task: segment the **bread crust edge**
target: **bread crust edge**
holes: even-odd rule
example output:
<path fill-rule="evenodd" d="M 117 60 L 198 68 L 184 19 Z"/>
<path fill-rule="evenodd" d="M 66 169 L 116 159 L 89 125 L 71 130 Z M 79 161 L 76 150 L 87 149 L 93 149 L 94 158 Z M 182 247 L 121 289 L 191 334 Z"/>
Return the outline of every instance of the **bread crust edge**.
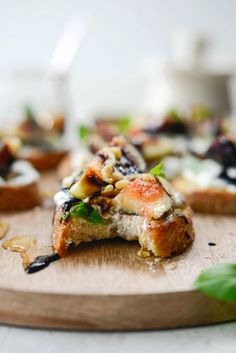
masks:
<path fill-rule="evenodd" d="M 236 213 L 236 192 L 230 192 L 226 190 L 220 190 L 208 188 L 206 189 L 194 189 L 191 185 L 186 179 L 182 178 L 177 178 L 172 181 L 172 185 L 175 189 L 183 194 L 187 202 L 195 212 L 210 214 L 235 215 Z"/>
<path fill-rule="evenodd" d="M 38 185 L 38 182 L 34 182 L 29 184 L 23 185 L 4 185 L 0 187 L 0 211 L 4 212 L 7 211 L 18 211 L 32 208 L 39 205 L 42 201 Z"/>
<path fill-rule="evenodd" d="M 192 220 L 192 212 L 191 207 L 187 206 L 182 209 L 176 209 L 171 212 L 169 216 L 164 219 L 154 220 L 150 220 L 147 225 L 147 233 L 144 237 L 140 237 L 138 240 L 141 246 L 148 248 L 155 256 L 164 257 L 170 257 L 184 252 L 194 240 L 194 230 Z M 75 222 L 77 222 L 78 229 L 81 225 L 81 221 L 79 218 L 65 221 L 61 220 L 61 206 L 56 211 L 54 221 L 53 241 L 55 249 L 59 254 L 61 256 L 65 256 L 72 238 L 75 227 Z M 105 239 L 107 230 L 101 228 Z M 107 232 L 108 238 L 113 236 L 108 234 Z M 127 215 L 127 217 L 134 217 L 131 215 Z M 96 232 L 100 231 L 96 228 Z M 114 233 L 114 236 L 119 235 Z"/>
<path fill-rule="evenodd" d="M 41 171 L 46 171 L 54 169 L 58 166 L 61 161 L 68 153 L 67 151 L 54 151 L 50 152 L 38 151 L 37 152 L 33 152 L 26 157 L 22 158 L 22 159 L 27 161 L 31 163 L 38 171 L 43 172 Z"/>

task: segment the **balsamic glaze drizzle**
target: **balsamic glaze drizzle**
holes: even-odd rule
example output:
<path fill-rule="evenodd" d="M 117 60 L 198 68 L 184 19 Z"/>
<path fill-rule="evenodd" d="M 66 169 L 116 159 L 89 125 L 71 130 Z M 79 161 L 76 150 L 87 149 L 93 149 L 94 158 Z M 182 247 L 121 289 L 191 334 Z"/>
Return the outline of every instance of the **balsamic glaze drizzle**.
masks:
<path fill-rule="evenodd" d="M 135 164 L 135 162 L 130 154 L 124 149 L 122 149 L 122 155 L 119 161 L 117 161 L 116 166 L 116 167 L 120 173 L 124 176 L 131 174 L 136 174 L 141 172 L 140 168 Z"/>
<path fill-rule="evenodd" d="M 225 180 L 230 183 L 236 185 L 236 178 L 232 177 L 228 174 L 228 169 L 231 168 L 236 168 L 236 147 L 233 141 L 224 136 L 220 136 L 222 137 L 217 138 L 209 148 L 207 152 L 205 157 L 208 158 L 212 159 L 219 163 L 222 167 L 223 168 L 222 173 L 218 176 L 222 179 Z"/>
<path fill-rule="evenodd" d="M 56 253 L 53 253 L 36 257 L 34 261 L 25 269 L 25 271 L 27 274 L 31 274 L 39 271 L 45 268 L 51 264 L 49 263 L 51 263 L 59 259 L 61 259 L 60 258 L 59 254 L 55 252 Z"/>
<path fill-rule="evenodd" d="M 188 130 L 186 124 L 185 124 L 182 122 L 175 122 L 170 120 L 166 120 L 160 125 L 156 127 L 145 128 L 144 131 L 145 132 L 151 135 L 165 134 L 174 135 L 188 135 Z"/>
<path fill-rule="evenodd" d="M 210 242 L 209 241 L 208 246 L 216 246 L 216 243 L 212 242 Z"/>

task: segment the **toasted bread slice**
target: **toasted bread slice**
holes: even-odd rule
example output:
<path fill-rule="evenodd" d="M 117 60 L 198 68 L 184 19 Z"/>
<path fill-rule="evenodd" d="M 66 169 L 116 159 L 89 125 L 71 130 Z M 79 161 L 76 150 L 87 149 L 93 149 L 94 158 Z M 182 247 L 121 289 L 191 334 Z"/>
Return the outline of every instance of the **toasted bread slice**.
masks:
<path fill-rule="evenodd" d="M 192 222 L 192 213 L 189 207 L 175 210 L 170 214 L 162 219 L 156 220 L 150 220 L 147 224 L 146 218 L 139 215 L 131 215 L 118 212 L 113 213 L 110 217 L 106 218 L 107 225 L 94 225 L 81 218 L 76 218 L 66 221 L 61 221 L 61 215 L 62 209 L 58 208 L 55 216 L 53 240 L 56 251 L 62 256 L 66 254 L 70 244 L 78 245 L 82 242 L 118 237 L 122 237 L 127 240 L 137 240 L 143 248 L 147 249 L 150 253 L 160 257 L 169 257 L 174 255 L 183 253 L 192 242 L 194 238 L 194 234 Z"/>
<path fill-rule="evenodd" d="M 39 171 L 46 171 L 51 170 L 56 168 L 63 159 L 68 153 L 68 151 L 59 150 L 51 151 L 46 151 L 38 149 L 31 149 L 33 150 L 25 155 L 20 156 L 20 158 L 29 162 Z"/>
<path fill-rule="evenodd" d="M 188 202 L 195 211 L 199 212 L 217 214 L 236 214 L 236 145 L 235 136 L 224 135 L 216 138 L 202 157 L 203 158 L 197 158 L 190 155 L 177 161 L 178 166 L 174 172 L 173 168 L 172 183 L 173 187 L 185 195 Z M 164 161 L 168 175 L 168 163 Z"/>
<path fill-rule="evenodd" d="M 31 208 L 41 203 L 41 199 L 38 187 L 39 175 L 37 171 L 27 162 L 23 161 L 17 161 L 15 153 L 15 140 L 9 139 L 0 142 L 0 211 L 6 211 L 19 210 Z"/>
<path fill-rule="evenodd" d="M 29 184 L 23 185 L 16 185 L 0 186 L 0 211 L 16 211 L 33 208 L 41 203 L 41 197 L 39 191 L 37 181 Z"/>
<path fill-rule="evenodd" d="M 6 180 L 1 179 L 0 188 L 0 211 L 14 211 L 33 208 L 41 203 L 41 199 L 38 182 L 39 180 L 39 175 L 28 162 L 22 161 L 17 161 L 12 164 L 9 175 Z"/>
<path fill-rule="evenodd" d="M 187 179 L 183 177 L 176 177 L 172 182 L 173 187 L 184 195 L 187 202 L 192 208 L 196 212 L 204 213 L 219 214 L 232 215 L 236 214 L 236 193 L 226 189 L 206 188 L 202 188 L 196 187 L 196 185 Z"/>
<path fill-rule="evenodd" d="M 138 240 L 141 246 L 155 256 L 166 257 L 181 253 L 190 245 L 194 238 L 191 211 L 179 194 L 175 193 L 167 181 L 160 177 L 156 177 L 150 174 L 143 173 L 145 165 L 141 157 L 137 151 L 123 140 L 115 138 L 110 144 L 99 152 L 81 175 L 72 181 L 56 195 L 55 200 L 58 206 L 55 214 L 53 241 L 56 251 L 63 257 L 71 243 L 77 245 L 82 242 L 120 236 L 128 240 Z"/>

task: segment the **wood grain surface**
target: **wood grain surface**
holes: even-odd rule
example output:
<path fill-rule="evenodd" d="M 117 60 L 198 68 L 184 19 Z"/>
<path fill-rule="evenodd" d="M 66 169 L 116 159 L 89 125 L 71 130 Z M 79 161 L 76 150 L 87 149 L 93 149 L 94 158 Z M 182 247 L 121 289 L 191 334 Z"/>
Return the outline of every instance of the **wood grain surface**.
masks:
<path fill-rule="evenodd" d="M 10 324 L 32 326 L 36 327 L 93 330 L 129 330 L 159 328 L 167 328 L 199 325 L 236 319 L 236 305 L 217 301 L 201 294 L 191 290 L 192 283 L 198 274 L 204 269 L 216 263 L 236 261 L 236 226 L 235 217 L 207 216 L 195 215 L 194 222 L 196 233 L 196 239 L 191 248 L 182 255 L 166 260 L 151 258 L 142 259 L 137 256 L 139 247 L 137 243 L 118 239 L 83 244 L 70 252 L 68 256 L 52 264 L 47 268 L 35 274 L 27 275 L 22 268 L 20 255 L 0 249 L 1 264 L 0 269 L 0 322 Z M 38 207 L 32 210 L 19 213 L 0 215 L 0 222 L 5 222 L 10 226 L 7 234 L 3 240 L 19 235 L 36 237 L 39 245 L 47 245 L 51 243 L 53 209 L 48 207 L 52 204 L 47 200 L 44 208 Z M 58 183 L 52 173 L 44 178 L 41 186 L 44 193 L 49 195 L 58 188 Z M 213 242 L 217 246 L 209 247 L 208 242 Z"/>

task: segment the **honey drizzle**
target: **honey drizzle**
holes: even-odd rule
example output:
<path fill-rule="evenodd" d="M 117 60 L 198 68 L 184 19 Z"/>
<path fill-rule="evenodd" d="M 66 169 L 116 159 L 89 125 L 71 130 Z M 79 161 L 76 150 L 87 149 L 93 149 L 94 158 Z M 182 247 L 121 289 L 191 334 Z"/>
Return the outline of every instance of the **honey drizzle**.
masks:
<path fill-rule="evenodd" d="M 43 246 L 37 247 L 37 241 L 35 238 L 28 236 L 17 236 L 12 238 L 5 241 L 2 245 L 3 249 L 8 250 L 6 251 L 16 252 L 20 254 L 22 259 L 22 264 L 25 271 L 30 274 L 41 270 L 48 266 L 52 262 L 57 260 L 61 257 L 55 252 L 54 253 L 52 246 Z"/>

